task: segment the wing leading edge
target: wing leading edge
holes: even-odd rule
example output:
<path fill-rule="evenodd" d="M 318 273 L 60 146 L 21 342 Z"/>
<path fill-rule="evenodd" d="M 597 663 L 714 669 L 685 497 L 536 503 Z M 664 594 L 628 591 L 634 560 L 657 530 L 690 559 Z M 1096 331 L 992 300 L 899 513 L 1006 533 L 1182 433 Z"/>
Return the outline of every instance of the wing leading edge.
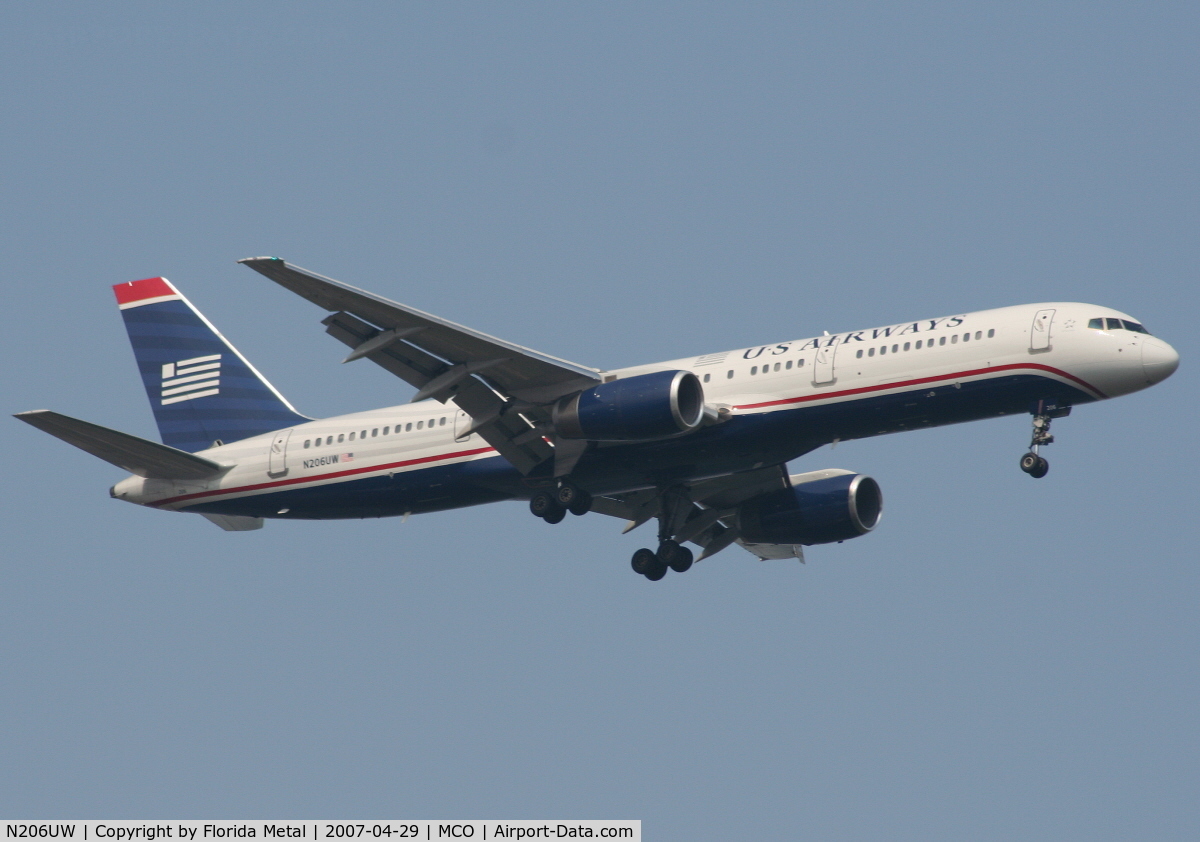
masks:
<path fill-rule="evenodd" d="M 329 334 L 353 349 L 344 362 L 366 357 L 419 390 L 412 400 L 452 401 L 472 418 L 472 429 L 524 474 L 555 456 L 548 408 L 556 399 L 601 383 L 601 372 L 519 346 L 293 266 L 276 257 L 258 257 L 238 261 L 333 314 L 323 321 Z"/>

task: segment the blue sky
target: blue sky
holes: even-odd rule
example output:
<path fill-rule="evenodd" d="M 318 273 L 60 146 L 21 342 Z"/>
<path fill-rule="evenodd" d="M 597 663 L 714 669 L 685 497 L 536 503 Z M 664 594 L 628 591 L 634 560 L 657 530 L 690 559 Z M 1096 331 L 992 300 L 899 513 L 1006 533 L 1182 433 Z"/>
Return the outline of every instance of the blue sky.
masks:
<path fill-rule="evenodd" d="M 629 572 L 628 555 L 653 537 L 597 515 L 547 527 L 515 503 L 399 520 L 269 524 L 260 533 L 224 534 L 200 518 L 148 511 L 107 499 L 120 472 L 16 421 L 9 421 L 0 606 L 0 815 L 14 817 L 642 818 L 646 839 L 1184 839 L 1200 835 L 1195 454 L 1198 177 L 1198 13 L 1192 4 L 151 4 L 7 5 L 0 11 L 4 286 L 10 305 L 1 378 L 8 412 L 45 407 L 152 438 L 156 432 L 108 286 L 156 274 L 170 277 L 303 413 L 324 416 L 407 401 L 411 389 L 370 364 L 339 366 L 344 350 L 321 331 L 321 312 L 233 261 L 267 253 L 524 345 L 602 369 L 1026 301 L 1082 300 L 1126 310 L 1182 352 L 1181 371 L 1153 390 L 1083 409 L 1056 423 L 1050 476 L 1036 483 L 1018 471 L 1029 421 L 1012 418 L 841 445 L 805 456 L 793 468 L 850 467 L 880 480 L 887 511 L 873 535 L 809 551 L 809 564 L 760 563 L 734 549 L 655 586 Z"/>

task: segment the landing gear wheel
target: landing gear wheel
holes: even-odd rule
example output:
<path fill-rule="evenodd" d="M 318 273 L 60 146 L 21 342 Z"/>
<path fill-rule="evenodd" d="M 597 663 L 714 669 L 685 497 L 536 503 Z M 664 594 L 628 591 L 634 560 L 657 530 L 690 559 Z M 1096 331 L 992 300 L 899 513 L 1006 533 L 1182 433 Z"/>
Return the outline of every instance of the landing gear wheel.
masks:
<path fill-rule="evenodd" d="M 589 493 L 568 482 L 563 482 L 556 491 L 555 498 L 558 504 L 574 515 L 583 515 L 590 511 L 592 498 Z"/>
<path fill-rule="evenodd" d="M 651 550 L 643 548 L 636 551 L 633 555 L 631 561 L 631 566 L 634 572 L 640 575 L 648 575 L 648 572 L 657 568 L 660 563 L 655 553 Z"/>
<path fill-rule="evenodd" d="M 660 562 L 656 562 L 655 566 L 644 574 L 647 579 L 651 581 L 659 581 L 667 574 L 668 567 Z"/>
<path fill-rule="evenodd" d="M 565 517 L 566 509 L 560 505 L 553 494 L 548 491 L 538 491 L 530 500 L 530 510 L 535 516 L 540 517 L 550 523 L 558 523 Z"/>
<path fill-rule="evenodd" d="M 657 556 L 661 563 L 678 573 L 686 572 L 693 564 L 693 554 L 689 549 L 672 540 L 666 540 L 660 545 Z"/>
<path fill-rule="evenodd" d="M 1021 470 L 1035 478 L 1042 478 L 1048 473 L 1049 465 L 1046 459 L 1035 453 L 1029 452 L 1022 457 L 1020 461 Z"/>

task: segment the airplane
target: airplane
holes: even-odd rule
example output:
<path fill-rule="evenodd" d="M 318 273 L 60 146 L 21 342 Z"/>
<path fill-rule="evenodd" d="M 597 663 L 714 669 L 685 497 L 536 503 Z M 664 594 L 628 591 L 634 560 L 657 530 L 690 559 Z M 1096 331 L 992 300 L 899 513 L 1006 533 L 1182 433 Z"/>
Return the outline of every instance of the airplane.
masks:
<path fill-rule="evenodd" d="M 760 559 L 804 559 L 804 547 L 848 540 L 873 531 L 882 515 L 882 490 L 872 477 L 840 468 L 789 474 L 786 464 L 826 444 L 1014 414 L 1032 416 L 1032 438 L 1019 466 L 1034 479 L 1046 476 L 1051 422 L 1078 406 L 1139 391 L 1170 377 L 1180 362 L 1176 351 L 1125 313 L 1085 303 L 1038 303 L 910 321 L 609 371 L 590 368 L 510 343 L 267 256 L 238 261 L 330 313 L 322 322 L 328 333 L 351 349 L 343 363 L 366 358 L 418 389 L 409 404 L 321 419 L 301 415 L 168 280 L 159 276 L 113 286 L 163 443 L 155 442 L 46 410 L 19 413 L 15 417 L 132 473 L 109 489 L 115 499 L 163 510 L 198 513 L 227 531 L 257 530 L 268 519 L 326 519 L 404 516 L 507 500 L 527 501 L 532 514 L 551 524 L 592 511 L 627 520 L 626 531 L 657 520 L 657 545 L 634 552 L 632 570 L 653 582 L 737 543 Z"/>

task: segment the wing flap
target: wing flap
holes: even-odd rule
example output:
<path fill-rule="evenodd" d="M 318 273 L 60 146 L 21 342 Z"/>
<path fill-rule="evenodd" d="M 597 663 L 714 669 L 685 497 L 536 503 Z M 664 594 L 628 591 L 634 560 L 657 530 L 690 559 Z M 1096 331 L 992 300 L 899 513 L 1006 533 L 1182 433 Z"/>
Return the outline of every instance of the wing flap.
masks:
<path fill-rule="evenodd" d="M 142 477 L 162 479 L 200 479 L 214 476 L 224 471 L 227 467 L 179 449 L 47 410 L 36 410 L 16 414 L 15 417 L 109 463 Z"/>
<path fill-rule="evenodd" d="M 473 429 L 524 475 L 553 455 L 553 449 L 541 437 L 533 436 L 526 440 L 515 440 L 534 430 L 533 426 L 517 412 L 511 411 L 508 402 L 478 379 L 468 376 L 454 385 L 449 398 L 473 419 L 493 419 Z M 369 359 L 416 388 L 423 389 L 451 370 L 450 366 L 405 339 L 394 339 L 365 354 Z M 327 333 L 353 349 L 372 341 L 383 332 L 347 312 L 339 312 L 324 320 Z"/>

